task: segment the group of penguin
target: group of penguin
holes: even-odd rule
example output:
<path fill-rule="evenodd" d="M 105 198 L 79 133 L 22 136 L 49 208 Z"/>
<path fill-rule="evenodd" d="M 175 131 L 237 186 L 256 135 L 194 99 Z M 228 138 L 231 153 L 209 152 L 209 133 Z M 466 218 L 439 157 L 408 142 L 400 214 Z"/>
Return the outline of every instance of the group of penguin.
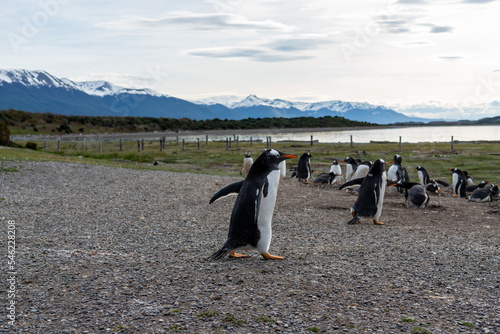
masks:
<path fill-rule="evenodd" d="M 269 250 L 272 234 L 271 223 L 280 179 L 286 178 L 286 159 L 298 158 L 298 155 L 284 153 L 274 149 L 267 149 L 254 161 L 250 152 L 246 152 L 240 174 L 245 175 L 245 179 L 231 184 L 218 191 L 210 200 L 210 204 L 231 194 L 238 194 L 231 215 L 228 237 L 221 249 L 211 255 L 209 259 L 217 259 L 227 255 L 234 258 L 249 257 L 235 251 L 255 249 L 266 259 L 283 259 L 283 257 L 269 254 Z M 402 156 L 396 153 L 387 174 L 385 170 L 386 161 L 378 158 L 375 162 L 363 161 L 349 157 L 339 162 L 346 164 L 345 182 L 338 189 L 351 189 L 359 194 L 351 210 L 352 218 L 348 223 L 353 224 L 364 218 L 372 219 L 375 225 L 384 225 L 379 220 L 382 210 L 386 186 L 393 187 L 400 193 L 405 193 L 406 207 L 424 208 L 429 202 L 429 192 L 436 193 L 451 189 L 455 197 L 465 197 L 469 193 L 469 201 L 480 202 L 491 201 L 500 194 L 498 185 L 490 185 L 488 180 L 477 185 L 473 184 L 472 178 L 458 168 L 448 169 L 453 173 L 452 186 L 443 181 L 430 179 L 429 174 L 421 165 L 416 168 L 420 182 L 410 182 L 407 170 L 402 165 Z M 342 175 L 342 171 L 338 160 L 333 160 L 329 173 L 321 173 L 313 181 L 310 160 L 313 156 L 308 151 L 300 156 L 297 166 L 290 169 L 293 173 L 291 177 L 308 184 L 340 184 Z"/>

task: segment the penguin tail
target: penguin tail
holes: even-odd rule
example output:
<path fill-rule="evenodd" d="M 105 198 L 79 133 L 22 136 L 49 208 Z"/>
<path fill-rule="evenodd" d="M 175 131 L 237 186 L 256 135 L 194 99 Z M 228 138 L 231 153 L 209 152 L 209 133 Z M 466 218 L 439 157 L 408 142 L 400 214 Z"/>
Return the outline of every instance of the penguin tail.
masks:
<path fill-rule="evenodd" d="M 354 217 L 349 221 L 348 220 L 347 224 L 354 224 L 356 223 L 361 219 L 356 216 Z"/>
<path fill-rule="evenodd" d="M 224 246 L 220 249 L 211 255 L 208 259 L 209 260 L 216 260 L 221 258 L 227 255 L 232 250 L 225 246 Z"/>

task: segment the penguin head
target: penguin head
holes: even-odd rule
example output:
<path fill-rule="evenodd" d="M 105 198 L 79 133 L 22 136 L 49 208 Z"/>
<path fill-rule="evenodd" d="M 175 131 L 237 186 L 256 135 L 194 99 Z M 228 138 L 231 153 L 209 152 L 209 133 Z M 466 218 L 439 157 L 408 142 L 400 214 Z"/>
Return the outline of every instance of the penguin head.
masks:
<path fill-rule="evenodd" d="M 254 165 L 256 169 L 269 170 L 277 169 L 280 162 L 281 162 L 287 159 L 293 158 L 297 158 L 297 155 L 287 154 L 279 151 L 275 149 L 267 149 L 258 157 L 252 166 L 252 170 Z"/>
<path fill-rule="evenodd" d="M 349 156 L 348 156 L 342 161 L 341 161 L 342 163 L 353 164 L 355 165 L 356 163 L 355 159 Z"/>
<path fill-rule="evenodd" d="M 423 167 L 419 165 L 419 167 L 418 165 L 415 169 L 418 171 L 422 171 L 424 168 Z"/>
<path fill-rule="evenodd" d="M 449 170 L 453 173 L 460 173 L 464 174 L 463 173 L 460 169 L 456 168 L 449 168 Z"/>
<path fill-rule="evenodd" d="M 371 174 L 371 175 L 379 177 L 385 172 L 385 161 L 382 159 L 377 159 L 373 164 L 370 170 L 369 175 Z"/>
<path fill-rule="evenodd" d="M 402 156 L 398 154 L 396 154 L 393 159 L 392 163 L 395 164 L 401 164 L 402 162 Z"/>
<path fill-rule="evenodd" d="M 246 152 L 245 155 L 246 159 L 247 158 L 251 157 L 251 152 Z"/>
<path fill-rule="evenodd" d="M 336 159 L 334 159 L 332 163 L 332 165 L 338 165 L 338 160 Z"/>
<path fill-rule="evenodd" d="M 301 155 L 300 159 L 306 159 L 314 157 L 309 153 L 311 152 L 305 152 L 305 153 Z"/>
<path fill-rule="evenodd" d="M 430 184 L 426 184 L 424 188 L 426 191 L 434 193 L 439 193 L 439 188 L 437 184 L 433 183 L 428 183 Z"/>

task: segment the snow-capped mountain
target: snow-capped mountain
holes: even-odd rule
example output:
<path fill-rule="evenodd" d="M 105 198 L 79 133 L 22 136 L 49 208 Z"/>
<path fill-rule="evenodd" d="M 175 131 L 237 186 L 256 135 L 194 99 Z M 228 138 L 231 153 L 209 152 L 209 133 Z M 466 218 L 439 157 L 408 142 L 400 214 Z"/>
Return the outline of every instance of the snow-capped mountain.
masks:
<path fill-rule="evenodd" d="M 68 79 L 60 79 L 44 71 L 10 70 L 0 70 L 0 109 L 16 109 L 33 112 L 49 112 L 57 114 L 97 116 L 137 116 L 179 118 L 184 117 L 196 119 L 215 118 L 211 111 L 202 106 L 180 99 L 161 94 L 149 89 L 137 89 L 120 87 L 104 81 L 74 82 Z"/>
<path fill-rule="evenodd" d="M 46 86 L 50 87 L 69 88 L 71 86 L 62 79 L 57 78 L 44 71 L 31 71 L 25 70 L 19 69 L 21 70 L 0 70 L 0 85 L 8 84 L 17 83 L 27 86 L 36 87 Z"/>
<path fill-rule="evenodd" d="M 76 82 L 65 78 L 60 79 L 44 71 L 30 71 L 22 70 L 0 70 L 0 109 L 16 109 L 34 112 L 49 112 L 57 114 L 99 116 L 141 116 L 148 117 L 189 118 L 197 120 L 220 118 L 236 120 L 250 118 L 283 117 L 287 118 L 309 116 L 315 117 L 332 116 L 340 116 L 352 120 L 384 124 L 415 121 L 420 122 L 430 121 L 421 118 L 409 117 L 382 106 L 377 106 L 366 103 L 335 101 L 329 101 L 312 103 L 262 98 L 252 95 L 243 98 L 232 96 L 213 97 L 191 102 L 159 93 L 149 89 L 138 89 L 121 87 L 105 81 L 96 81 Z"/>

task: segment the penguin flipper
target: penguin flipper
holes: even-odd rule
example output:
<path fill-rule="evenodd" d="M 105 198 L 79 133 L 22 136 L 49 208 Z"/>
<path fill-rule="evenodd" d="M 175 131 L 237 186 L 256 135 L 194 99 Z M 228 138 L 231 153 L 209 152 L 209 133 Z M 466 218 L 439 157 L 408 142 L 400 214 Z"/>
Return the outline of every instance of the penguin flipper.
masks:
<path fill-rule="evenodd" d="M 211 204 L 217 200 L 221 198 L 225 197 L 234 193 L 239 193 L 240 190 L 245 180 L 243 180 L 229 185 L 225 187 L 216 193 L 210 200 L 209 204 Z"/>
<path fill-rule="evenodd" d="M 339 187 L 339 190 L 341 190 L 349 186 L 355 185 L 357 184 L 361 184 L 365 178 L 363 177 L 364 178 L 359 178 L 351 180 L 343 184 Z"/>

